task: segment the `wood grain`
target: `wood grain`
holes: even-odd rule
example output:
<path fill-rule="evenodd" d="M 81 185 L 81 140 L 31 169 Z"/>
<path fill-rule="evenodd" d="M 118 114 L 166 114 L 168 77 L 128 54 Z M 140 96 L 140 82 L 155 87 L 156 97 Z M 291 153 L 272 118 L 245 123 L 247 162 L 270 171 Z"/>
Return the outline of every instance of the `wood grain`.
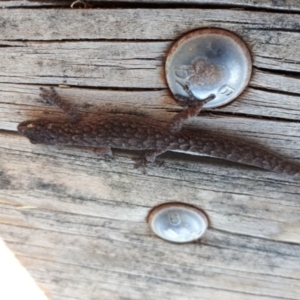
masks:
<path fill-rule="evenodd" d="M 208 5 L 212 6 L 216 5 L 220 6 L 225 4 L 223 0 L 129 0 L 125 2 L 124 0 L 96 0 L 92 1 L 85 1 L 92 7 L 104 6 L 112 2 L 115 6 L 117 2 L 122 2 L 118 5 L 129 6 L 135 4 L 141 6 L 145 4 L 159 5 L 160 4 L 178 6 L 190 5 L 191 6 L 202 6 Z M 257 8 L 261 9 L 265 8 L 273 10 L 277 10 L 294 11 L 299 12 L 300 8 L 300 3 L 296 0 L 275 1 L 267 0 L 260 0 L 259 2 L 255 0 L 228 0 L 225 7 L 231 6 L 234 7 L 253 8 Z M 4 8 L 30 7 L 47 6 L 55 6 L 70 7 L 72 1 L 52 0 L 34 0 L 24 1 L 15 0 L 11 1 L 0 1 L 1 7 Z"/>
<path fill-rule="evenodd" d="M 284 41 L 284 32 L 290 31 L 291 35 L 298 36 L 298 31 L 300 27 L 298 14 L 294 13 L 289 14 L 254 11 L 214 9 L 90 9 L 83 10 L 69 9 L 41 9 L 37 15 L 36 10 L 24 9 L 9 9 L 0 11 L 0 16 L 3 24 L 1 40 L 39 40 L 43 41 L 67 39 L 71 41 L 84 40 L 129 40 L 137 42 L 139 40 L 168 40 L 172 41 L 188 31 L 203 27 L 220 27 L 233 31 L 247 40 L 248 36 L 255 35 L 258 30 L 264 30 L 268 33 L 253 41 L 254 46 L 269 38 L 268 47 L 278 48 L 285 47 L 287 58 L 298 58 L 297 54 L 290 48 L 286 48 Z M 294 46 L 300 42 L 296 39 L 291 39 Z"/>
<path fill-rule="evenodd" d="M 299 1 L 228 1 L 229 8 L 218 1 L 158 1 L 141 1 L 137 3 L 113 3 L 117 8 L 109 8 L 109 1 L 93 1 L 95 9 L 68 9 L 70 3 L 53 1 L 0 1 L 1 5 L 9 9 L 0 10 L 1 31 L 0 40 L 0 234 L 51 300 L 122 299 L 244 299 L 249 300 L 300 299 L 300 281 L 299 263 L 300 253 L 300 182 L 289 176 L 212 158 L 170 153 L 164 154 L 159 160 L 164 165 L 152 165 L 147 170 L 147 176 L 133 167 L 139 152 L 114 151 L 115 157 L 111 162 L 102 161 L 89 149 L 33 145 L 16 133 L 16 125 L 25 119 L 62 115 L 58 109 L 41 103 L 38 94 L 40 85 L 67 85 L 57 91 L 76 106 L 82 115 L 107 111 L 128 112 L 167 121 L 180 109 L 168 90 L 164 77 L 164 63 L 168 50 L 174 41 L 186 32 L 203 27 L 220 27 L 234 31 L 245 41 L 252 53 L 254 71 L 248 88 L 238 99 L 226 107 L 206 111 L 185 125 L 194 128 L 203 128 L 259 143 L 295 161 L 300 162 L 300 146 L 299 29 Z M 200 207 L 208 214 L 210 222 L 209 229 L 201 241 L 185 245 L 166 243 L 152 234 L 145 220 L 149 211 L 153 206 L 170 201 L 186 202 Z"/>
<path fill-rule="evenodd" d="M 108 163 L 100 161 L 91 153 L 80 150 L 63 150 L 34 146 L 18 136 L 9 136 L 1 141 L 2 149 L 1 164 L 3 173 L 1 195 L 1 232 L 3 238 L 30 270 L 42 287 L 53 289 L 56 281 L 62 282 L 55 289 L 63 300 L 64 295 L 80 299 L 85 292 L 87 282 L 93 285 L 98 294 L 103 287 L 113 291 L 112 283 L 121 280 L 125 286 L 117 293 L 124 293 L 129 298 L 138 298 L 136 286 L 140 287 L 139 292 L 150 296 L 159 295 L 164 296 L 172 290 L 179 300 L 189 289 L 192 297 L 197 297 L 197 293 L 204 292 L 212 299 L 229 288 L 228 292 L 233 298 L 244 297 L 248 299 L 272 299 L 275 295 L 297 299 L 299 279 L 296 262 L 300 256 L 299 245 L 299 183 L 290 178 L 280 175 L 251 168 L 214 163 L 208 160 L 179 159 L 165 156 L 165 166 L 148 168 L 148 176 L 142 176 L 139 171 L 133 169 L 132 154 L 118 153 L 114 162 Z M 210 218 L 210 230 L 201 243 L 179 246 L 166 243 L 154 237 L 150 232 L 144 220 L 151 207 L 160 203 L 170 201 L 183 201 L 199 206 L 207 212 Z M 21 162 L 18 158 L 21 150 L 23 154 Z M 293 246 L 282 242 L 295 243 Z M 75 289 L 75 283 L 80 285 Z M 93 299 L 93 292 L 89 294 Z"/>

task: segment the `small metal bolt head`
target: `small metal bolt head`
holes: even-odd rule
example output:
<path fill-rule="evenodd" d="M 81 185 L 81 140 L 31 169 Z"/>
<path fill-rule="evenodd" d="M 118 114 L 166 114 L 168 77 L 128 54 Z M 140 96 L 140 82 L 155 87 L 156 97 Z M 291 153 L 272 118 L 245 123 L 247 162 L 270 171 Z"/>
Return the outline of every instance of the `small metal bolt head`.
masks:
<path fill-rule="evenodd" d="M 178 94 L 184 96 L 188 96 L 183 89 L 183 85 L 188 85 L 194 96 L 200 100 L 206 98 L 211 94 L 215 94 L 215 99 L 205 104 L 203 108 L 211 108 L 224 105 L 238 97 L 248 84 L 252 73 L 252 62 L 250 54 L 244 42 L 236 35 L 226 30 L 213 28 L 215 29 L 202 29 L 191 32 L 179 39 L 171 48 L 168 54 L 166 62 L 165 71 L 168 84 L 173 94 Z"/>
<path fill-rule="evenodd" d="M 170 242 L 179 243 L 185 243 L 194 241 L 202 237 L 206 230 L 208 226 L 208 219 L 203 211 L 191 205 L 186 204 L 182 203 L 173 202 L 171 203 L 166 203 L 158 206 L 152 209 L 149 213 L 147 220 L 151 229 L 155 234 L 161 238 Z"/>

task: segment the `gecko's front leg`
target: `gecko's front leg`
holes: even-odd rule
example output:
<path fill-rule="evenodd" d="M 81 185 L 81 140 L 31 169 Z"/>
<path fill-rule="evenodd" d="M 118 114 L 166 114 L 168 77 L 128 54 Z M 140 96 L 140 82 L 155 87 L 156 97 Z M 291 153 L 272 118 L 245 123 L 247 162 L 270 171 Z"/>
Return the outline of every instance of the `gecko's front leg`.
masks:
<path fill-rule="evenodd" d="M 174 96 L 180 106 L 186 107 L 188 108 L 174 116 L 172 120 L 171 119 L 170 131 L 173 133 L 180 131 L 182 128 L 184 121 L 190 118 L 197 116 L 200 112 L 204 105 L 215 98 L 214 94 L 209 95 L 207 98 L 200 100 L 195 97 L 191 91 L 188 85 L 183 85 L 183 88 L 185 91 L 189 96 L 187 97 L 180 95 L 176 94 Z"/>
<path fill-rule="evenodd" d="M 68 115 L 72 123 L 76 123 L 78 121 L 79 117 L 77 112 L 74 106 L 60 97 L 57 93 L 53 87 L 51 87 L 48 89 L 41 87 L 40 88 L 41 91 L 40 96 L 44 103 L 57 106 Z"/>

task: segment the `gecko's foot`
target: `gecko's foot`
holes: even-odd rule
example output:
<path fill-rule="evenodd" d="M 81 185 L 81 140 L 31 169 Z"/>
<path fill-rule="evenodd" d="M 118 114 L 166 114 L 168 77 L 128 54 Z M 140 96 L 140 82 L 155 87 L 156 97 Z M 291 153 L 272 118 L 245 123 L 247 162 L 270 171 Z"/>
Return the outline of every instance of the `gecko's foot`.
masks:
<path fill-rule="evenodd" d="M 182 128 L 185 121 L 186 120 L 190 118 L 194 117 L 198 115 L 202 109 L 204 105 L 215 98 L 215 94 L 211 94 L 206 98 L 195 103 L 189 102 L 189 100 L 186 101 L 188 107 L 184 110 L 175 115 L 171 121 L 170 127 L 169 127 L 171 132 L 174 133 L 179 132 Z"/>
<path fill-rule="evenodd" d="M 53 87 L 48 88 L 50 89 L 43 88 L 45 87 L 40 87 L 40 92 L 41 90 L 40 97 L 41 99 L 44 104 L 49 105 L 56 105 L 55 100 L 58 96 L 58 95 Z"/>
<path fill-rule="evenodd" d="M 147 166 L 156 164 L 156 165 L 160 166 L 164 163 L 162 162 L 156 162 L 156 157 L 161 154 L 165 152 L 167 150 L 160 149 L 157 149 L 153 150 L 147 150 L 142 156 L 137 159 L 136 160 L 135 168 L 141 168 L 143 174 L 146 174 L 146 168 Z"/>
<path fill-rule="evenodd" d="M 49 105 L 55 105 L 59 107 L 70 119 L 71 123 L 76 123 L 79 119 L 79 117 L 74 106 L 69 103 L 60 97 L 53 87 L 48 88 L 50 89 L 43 88 L 45 87 L 40 87 L 41 92 L 40 95 L 42 102 Z"/>
<path fill-rule="evenodd" d="M 135 160 L 134 169 L 140 169 L 143 175 L 146 175 L 147 174 L 146 167 L 151 163 L 149 162 L 145 159 L 144 155 L 143 155 L 139 157 L 134 159 Z"/>
<path fill-rule="evenodd" d="M 190 86 L 188 83 L 182 84 L 182 83 L 177 81 L 177 85 L 178 83 L 183 89 L 188 96 L 183 96 L 179 94 L 175 94 L 174 97 L 177 101 L 180 106 L 185 107 L 189 107 L 197 105 L 198 102 L 199 104 L 199 100 L 195 97 L 190 88 Z"/>
<path fill-rule="evenodd" d="M 198 106 L 200 105 L 202 107 L 207 103 L 213 100 L 216 96 L 213 94 L 211 94 L 207 97 L 203 99 L 199 99 L 183 96 L 184 95 L 175 94 L 174 97 L 177 101 L 178 104 L 183 107 L 189 107 L 187 108 Z"/>
<path fill-rule="evenodd" d="M 109 155 L 105 155 L 104 158 L 105 161 L 108 162 L 112 162 L 114 158 L 114 157 Z"/>
<path fill-rule="evenodd" d="M 147 161 L 144 157 L 142 157 L 134 159 L 136 162 L 134 166 L 135 169 L 142 168 L 146 168 L 148 166 L 155 165 L 159 167 L 160 167 L 164 166 L 165 162 L 160 160 L 160 161 L 151 162 Z"/>
<path fill-rule="evenodd" d="M 161 161 L 155 161 L 155 165 L 157 165 L 159 167 L 164 167 L 165 165 L 165 161 L 163 160 L 159 160 Z"/>
<path fill-rule="evenodd" d="M 111 148 L 107 147 L 91 147 L 90 149 L 96 154 L 98 158 L 103 160 L 107 162 L 109 162 L 113 160 L 113 154 Z"/>
<path fill-rule="evenodd" d="M 175 94 L 174 97 L 176 100 L 179 106 L 186 107 L 188 107 L 197 106 L 195 105 L 199 104 L 199 100 L 189 97 L 184 96 L 179 94 Z"/>
<path fill-rule="evenodd" d="M 208 102 L 214 99 L 216 95 L 212 94 L 211 94 L 207 97 L 203 99 L 197 98 L 195 96 L 191 90 L 190 85 L 187 83 L 183 84 L 177 81 L 178 84 L 182 86 L 183 89 L 188 96 L 184 96 L 179 94 L 175 94 L 174 97 L 177 101 L 180 106 L 184 107 L 188 107 L 203 106 Z"/>
<path fill-rule="evenodd" d="M 115 158 L 111 155 L 106 154 L 102 155 L 97 155 L 97 157 L 101 160 L 105 161 L 106 162 L 112 162 L 114 159 Z"/>

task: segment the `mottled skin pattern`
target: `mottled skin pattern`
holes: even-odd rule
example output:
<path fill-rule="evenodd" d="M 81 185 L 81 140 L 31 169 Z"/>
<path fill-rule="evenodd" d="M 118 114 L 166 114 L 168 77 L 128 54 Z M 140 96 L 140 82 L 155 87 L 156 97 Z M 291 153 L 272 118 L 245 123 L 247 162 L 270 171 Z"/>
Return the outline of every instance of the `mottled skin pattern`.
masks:
<path fill-rule="evenodd" d="M 272 171 L 285 173 L 300 177 L 300 168 L 295 164 L 289 162 L 278 155 L 274 154 L 259 146 L 257 147 L 246 142 L 222 137 L 206 131 L 183 129 L 179 131 L 174 130 L 174 126 L 178 128 L 184 120 L 175 116 L 172 126 L 173 132 L 170 131 L 170 124 L 168 127 L 163 123 L 142 117 L 130 115 L 107 115 L 84 119 L 77 119 L 75 112 L 74 108 L 70 106 L 66 108 L 57 101 L 52 99 L 58 97 L 53 89 L 49 90 L 42 89 L 43 92 L 42 97 L 49 102 L 49 97 L 65 111 L 72 119 L 41 119 L 30 121 L 26 121 L 19 124 L 18 129 L 19 133 L 27 137 L 33 143 L 39 143 L 52 145 L 84 146 L 98 149 L 100 153 L 107 155 L 111 155 L 110 147 L 115 148 L 131 150 L 147 150 L 145 154 L 145 161 L 149 162 L 153 162 L 157 155 L 169 150 L 197 154 L 204 154 L 219 158 L 259 167 Z M 185 110 L 181 116 L 189 117 Z M 195 107 L 194 105 L 191 115 L 195 114 Z M 212 100 L 209 96 L 207 101 Z"/>

